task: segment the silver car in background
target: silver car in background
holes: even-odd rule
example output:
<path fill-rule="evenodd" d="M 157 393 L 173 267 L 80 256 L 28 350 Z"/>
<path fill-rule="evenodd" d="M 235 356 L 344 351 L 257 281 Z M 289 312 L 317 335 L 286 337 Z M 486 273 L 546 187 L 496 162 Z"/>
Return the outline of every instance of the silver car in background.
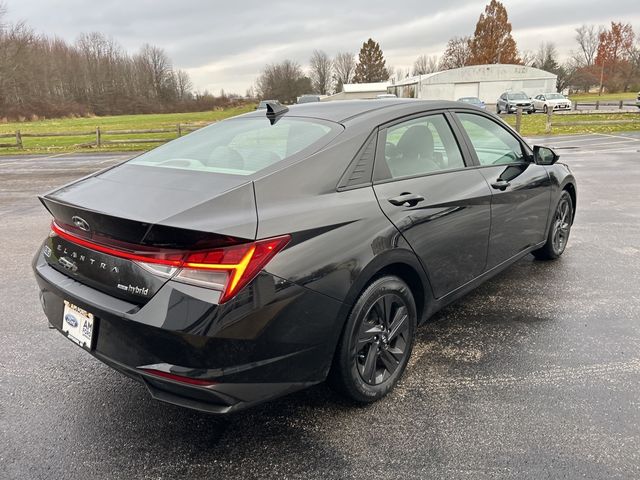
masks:
<path fill-rule="evenodd" d="M 572 106 L 572 102 L 562 94 L 558 93 L 544 93 L 536 96 L 532 100 L 534 111 L 542 111 L 546 113 L 550 110 L 554 111 L 559 110 L 571 110 Z"/>

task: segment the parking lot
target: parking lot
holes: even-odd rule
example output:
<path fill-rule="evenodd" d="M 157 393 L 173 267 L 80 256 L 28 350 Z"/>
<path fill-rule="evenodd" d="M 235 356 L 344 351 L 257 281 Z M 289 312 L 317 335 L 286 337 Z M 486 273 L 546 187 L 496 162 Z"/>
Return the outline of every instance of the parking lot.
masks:
<path fill-rule="evenodd" d="M 56 156 L 0 157 L 0 243 L 3 253 L 0 297 L 0 479 L 55 479 L 338 478 L 454 478 L 459 479 L 542 478 L 640 479 L 640 133 L 554 137 L 529 141 L 555 147 L 578 180 L 577 216 L 567 251 L 558 262 L 537 262 L 530 255 L 439 314 L 420 329 L 410 365 L 398 387 L 382 401 L 367 407 L 353 407 L 322 385 L 228 417 L 216 417 L 159 403 L 148 397 L 145 387 L 108 368 L 46 326 L 29 263 L 48 230 L 49 217 L 35 195 L 124 159 L 129 155 L 73 154 Z"/>

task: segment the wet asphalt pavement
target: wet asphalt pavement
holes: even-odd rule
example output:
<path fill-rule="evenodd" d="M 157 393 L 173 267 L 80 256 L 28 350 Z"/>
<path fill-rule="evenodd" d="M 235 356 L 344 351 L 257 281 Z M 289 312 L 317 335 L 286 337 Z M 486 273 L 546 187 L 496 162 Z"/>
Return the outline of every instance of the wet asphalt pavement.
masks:
<path fill-rule="evenodd" d="M 557 479 L 561 478 L 640 479 L 640 134 L 553 137 L 543 142 L 556 147 L 578 178 L 578 213 L 567 251 L 558 262 L 537 262 L 530 255 L 439 314 L 420 330 L 410 365 L 396 391 L 378 403 L 364 408 L 345 403 L 324 384 L 229 417 L 215 417 L 156 402 L 148 396 L 145 387 L 109 369 L 48 327 L 38 301 L 36 286 L 28 263 L 48 230 L 49 217 L 34 195 L 113 163 L 116 155 L 69 155 L 54 157 L 0 157 L 0 244 L 3 250 L 0 290 L 0 479 L 47 479 L 354 478 Z"/>

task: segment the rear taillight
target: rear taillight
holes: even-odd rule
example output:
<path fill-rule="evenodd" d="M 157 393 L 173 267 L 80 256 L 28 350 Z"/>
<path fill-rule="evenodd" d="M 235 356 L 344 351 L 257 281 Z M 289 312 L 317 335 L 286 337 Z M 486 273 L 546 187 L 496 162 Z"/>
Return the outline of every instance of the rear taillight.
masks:
<path fill-rule="evenodd" d="M 256 276 L 273 257 L 277 253 L 289 242 L 291 236 L 287 235 L 244 244 L 226 247 L 214 250 L 188 253 L 182 267 L 173 279 L 221 290 L 220 304 L 231 298 Z"/>
<path fill-rule="evenodd" d="M 141 246 L 132 246 L 126 249 L 121 247 L 115 248 L 78 237 L 61 228 L 56 222 L 52 222 L 52 233 L 81 246 L 104 253 L 133 261 L 153 274 L 183 282 L 213 289 L 222 292 L 218 303 L 223 303 L 231 298 L 254 278 L 276 254 L 286 246 L 291 237 L 288 235 L 202 251 L 182 251 Z"/>

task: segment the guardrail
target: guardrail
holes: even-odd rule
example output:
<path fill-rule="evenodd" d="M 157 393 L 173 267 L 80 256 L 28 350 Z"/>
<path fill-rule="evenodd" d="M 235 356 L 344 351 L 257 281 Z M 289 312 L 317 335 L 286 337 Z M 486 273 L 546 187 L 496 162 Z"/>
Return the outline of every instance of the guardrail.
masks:
<path fill-rule="evenodd" d="M 180 137 L 184 134 L 209 125 L 213 122 L 198 124 L 176 124 L 175 128 L 142 129 L 136 130 L 103 130 L 99 127 L 92 131 L 58 132 L 22 133 L 19 129 L 12 133 L 0 134 L 0 139 L 11 138 L 15 139 L 15 143 L 0 143 L 0 148 L 15 148 L 24 149 L 23 138 L 77 137 L 93 137 L 93 140 L 74 145 L 80 147 L 99 147 L 107 145 L 117 145 L 152 143 L 163 143 L 168 142 L 172 138 L 148 138 L 106 139 L 105 136 L 133 135 L 138 135 L 160 133 L 176 133 L 176 138 Z"/>

